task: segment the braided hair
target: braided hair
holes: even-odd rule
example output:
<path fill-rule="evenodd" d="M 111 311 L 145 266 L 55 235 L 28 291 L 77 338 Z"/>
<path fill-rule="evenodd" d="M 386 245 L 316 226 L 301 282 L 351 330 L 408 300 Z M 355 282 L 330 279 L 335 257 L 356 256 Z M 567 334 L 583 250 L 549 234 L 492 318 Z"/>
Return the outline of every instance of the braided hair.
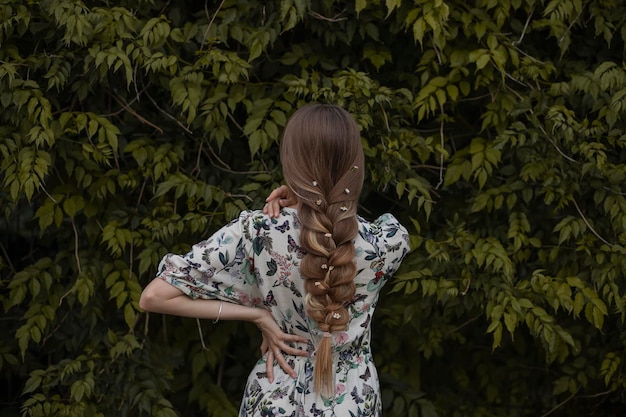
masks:
<path fill-rule="evenodd" d="M 350 318 L 346 305 L 355 295 L 354 278 L 356 274 L 354 237 L 358 234 L 357 205 L 363 182 L 364 172 L 363 168 L 364 158 L 359 129 L 353 117 L 339 106 L 322 104 L 313 104 L 301 108 L 293 114 L 284 130 L 280 150 L 281 162 L 286 183 L 299 199 L 298 216 L 301 224 L 300 243 L 305 252 L 300 267 L 306 293 L 305 309 L 308 316 L 313 319 L 324 336 L 318 344 L 314 372 L 315 390 L 329 398 L 334 394 L 334 379 L 330 333 L 347 329 Z"/>

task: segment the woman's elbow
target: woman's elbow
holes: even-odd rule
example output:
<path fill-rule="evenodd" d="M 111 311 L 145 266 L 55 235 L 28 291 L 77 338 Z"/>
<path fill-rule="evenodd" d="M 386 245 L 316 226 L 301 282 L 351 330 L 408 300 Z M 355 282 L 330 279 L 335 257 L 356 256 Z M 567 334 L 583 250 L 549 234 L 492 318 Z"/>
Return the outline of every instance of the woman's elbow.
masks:
<path fill-rule="evenodd" d="M 171 304 L 170 301 L 184 294 L 181 291 L 175 287 L 161 279 L 154 279 L 145 287 L 140 296 L 139 302 L 139 306 L 142 310 L 150 312 L 164 312 L 167 303 Z"/>
<path fill-rule="evenodd" d="M 144 289 L 141 294 L 140 297 L 139 302 L 139 306 L 142 310 L 147 311 L 151 311 L 151 307 L 153 302 L 153 298 L 150 293 L 150 290 L 146 289 Z"/>
<path fill-rule="evenodd" d="M 162 303 L 163 299 L 157 287 L 149 285 L 142 291 L 139 301 L 139 306 L 142 310 L 150 312 L 157 312 L 159 305 Z"/>

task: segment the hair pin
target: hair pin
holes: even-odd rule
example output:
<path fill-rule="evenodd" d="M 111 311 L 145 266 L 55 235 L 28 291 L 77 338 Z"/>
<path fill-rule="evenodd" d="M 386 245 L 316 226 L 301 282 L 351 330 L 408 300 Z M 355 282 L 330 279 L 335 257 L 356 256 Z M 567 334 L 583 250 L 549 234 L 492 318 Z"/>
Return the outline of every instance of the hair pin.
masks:
<path fill-rule="evenodd" d="M 341 314 L 336 312 L 334 313 L 333 313 L 332 317 L 335 319 L 339 319 L 341 318 Z"/>
<path fill-rule="evenodd" d="M 328 265 L 324 263 L 324 264 L 321 265 L 321 269 L 328 269 Z"/>
<path fill-rule="evenodd" d="M 332 236 L 332 234 L 330 233 L 325 233 L 325 235 L 324 236 L 328 238 L 331 238 Z"/>
<path fill-rule="evenodd" d="M 334 270 L 334 265 L 333 267 L 332 265 L 328 267 L 329 272 L 330 271 Z"/>
<path fill-rule="evenodd" d="M 352 171 L 355 171 L 359 169 L 360 168 L 356 165 L 355 165 L 352 167 Z"/>
<path fill-rule="evenodd" d="M 318 281 L 315 281 L 314 285 L 317 287 L 320 287 L 321 285 L 322 284 Z"/>
<path fill-rule="evenodd" d="M 344 190 L 345 194 L 349 194 L 350 192 L 351 191 L 347 188 L 345 189 Z"/>
<path fill-rule="evenodd" d="M 348 210 L 347 206 L 343 205 L 342 205 L 340 209 L 341 211 L 345 211 L 344 212 Z"/>
<path fill-rule="evenodd" d="M 323 200 L 319 199 L 314 203 L 318 206 L 321 206 L 322 205 L 322 201 Z"/>
<path fill-rule="evenodd" d="M 314 180 L 313 182 L 312 180 L 312 184 L 314 187 L 318 186 L 318 182 Z"/>
<path fill-rule="evenodd" d="M 322 336 L 326 338 L 330 338 L 332 336 L 330 332 L 324 332 L 323 331 Z"/>

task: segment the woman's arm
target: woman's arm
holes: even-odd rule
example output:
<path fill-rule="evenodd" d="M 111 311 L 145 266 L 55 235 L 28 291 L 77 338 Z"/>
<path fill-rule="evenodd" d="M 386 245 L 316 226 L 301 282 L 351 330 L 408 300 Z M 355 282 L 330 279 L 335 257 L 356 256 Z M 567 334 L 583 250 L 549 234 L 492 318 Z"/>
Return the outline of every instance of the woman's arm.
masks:
<path fill-rule="evenodd" d="M 144 288 L 139 301 L 139 307 L 146 311 L 185 317 L 214 320 L 218 318 L 222 320 L 243 320 L 255 323 L 263 333 L 262 353 L 268 352 L 268 377 L 273 383 L 273 359 L 275 359 L 285 372 L 295 378 L 295 372 L 287 363 L 282 352 L 292 355 L 303 356 L 309 355 L 306 351 L 291 347 L 286 343 L 293 342 L 307 343 L 307 338 L 283 333 L 269 311 L 259 308 L 249 307 L 217 300 L 193 299 L 188 296 L 170 284 L 160 279 L 154 279 Z"/>
<path fill-rule="evenodd" d="M 193 299 L 185 294 L 175 287 L 161 279 L 153 279 L 146 287 L 143 291 L 140 298 L 139 303 L 140 308 L 146 311 L 192 318 L 209 319 L 213 320 L 217 318 L 219 312 L 220 320 L 241 320 L 255 322 L 263 318 L 265 310 L 228 303 L 223 303 L 221 314 L 220 312 L 220 300 Z"/>

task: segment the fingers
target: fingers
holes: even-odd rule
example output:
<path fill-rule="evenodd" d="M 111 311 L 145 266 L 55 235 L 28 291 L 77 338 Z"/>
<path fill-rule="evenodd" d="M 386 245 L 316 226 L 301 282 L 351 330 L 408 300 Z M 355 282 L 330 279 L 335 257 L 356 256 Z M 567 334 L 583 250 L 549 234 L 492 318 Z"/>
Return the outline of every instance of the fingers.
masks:
<path fill-rule="evenodd" d="M 286 185 L 281 185 L 283 186 L 278 187 L 271 191 L 270 195 L 265 199 L 266 203 L 263 209 L 263 213 L 275 218 L 279 216 L 281 207 L 288 207 L 296 205 L 298 201 L 296 197 Z"/>
<path fill-rule="evenodd" d="M 276 351 L 274 355 L 276 359 L 276 360 L 280 366 L 284 371 L 286 373 L 295 379 L 297 377 L 296 373 L 293 368 L 290 367 L 285 358 L 279 350 L 277 353 Z"/>
<path fill-rule="evenodd" d="M 266 371 L 267 377 L 270 383 L 273 383 L 274 379 L 274 371 L 273 367 L 275 362 L 282 368 L 284 372 L 293 378 L 297 378 L 297 375 L 295 371 L 289 364 L 283 354 L 283 352 L 289 355 L 296 356 L 310 356 L 307 351 L 291 347 L 281 342 L 276 345 L 276 349 L 272 349 L 266 348 L 267 353 L 266 364 Z M 294 335 L 293 339 L 302 339 L 302 338 Z"/>
<path fill-rule="evenodd" d="M 266 199 L 266 203 L 263 209 L 263 213 L 275 218 L 279 216 L 281 207 L 283 207 L 289 204 L 290 192 L 287 186 L 283 185 L 273 190 Z"/>
<path fill-rule="evenodd" d="M 308 344 L 309 340 L 309 339 L 305 337 L 292 334 L 289 334 L 285 333 L 284 336 L 284 341 L 290 342 L 294 342 Z"/>
<path fill-rule="evenodd" d="M 269 350 L 266 362 L 266 371 L 267 377 L 270 383 L 273 383 L 274 377 L 273 371 L 274 359 L 274 354 L 271 350 L 270 352 Z"/>
<path fill-rule="evenodd" d="M 266 364 L 266 371 L 267 377 L 270 383 L 273 383 L 274 379 L 274 371 L 273 369 L 274 363 L 275 360 L 283 370 L 294 379 L 297 377 L 296 373 L 292 367 L 290 367 L 285 358 L 280 351 L 274 352 L 270 350 L 267 357 Z"/>
<path fill-rule="evenodd" d="M 271 217 L 275 218 L 279 216 L 281 207 L 280 200 L 274 200 L 267 202 L 263 208 L 263 213 L 270 216 Z"/>
<path fill-rule="evenodd" d="M 266 199 L 266 202 L 269 202 L 273 200 L 285 199 L 289 197 L 289 192 L 290 194 L 288 187 L 285 185 L 281 185 L 273 190 L 270 194 Z"/>
<path fill-rule="evenodd" d="M 288 346 L 282 350 L 287 354 L 295 356 L 309 356 L 309 354 L 307 351 L 300 349 L 289 347 Z"/>
<path fill-rule="evenodd" d="M 292 335 L 285 335 L 284 341 L 282 341 L 280 347 L 282 351 L 288 354 L 296 356 L 309 356 L 309 353 L 305 350 L 289 346 L 284 342 L 295 342 L 306 343 L 309 341 L 305 338 L 300 336 Z"/>

